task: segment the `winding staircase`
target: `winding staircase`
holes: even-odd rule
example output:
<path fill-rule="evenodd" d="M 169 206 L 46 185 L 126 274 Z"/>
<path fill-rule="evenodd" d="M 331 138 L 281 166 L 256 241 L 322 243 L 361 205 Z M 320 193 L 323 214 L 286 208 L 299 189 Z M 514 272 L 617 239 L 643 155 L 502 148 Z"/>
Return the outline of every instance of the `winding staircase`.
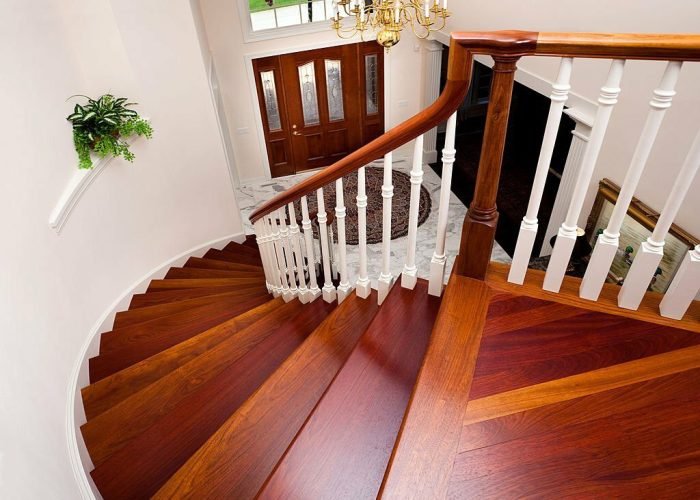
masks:
<path fill-rule="evenodd" d="M 82 390 L 86 421 L 81 430 L 94 467 L 90 474 L 103 498 L 467 498 L 661 496 L 668 498 L 696 498 L 700 492 L 700 334 L 700 305 L 694 299 L 700 287 L 700 247 L 691 249 L 664 295 L 646 290 L 663 257 L 663 242 L 700 164 L 700 134 L 693 144 L 651 236 L 641 245 L 623 287 L 604 282 L 619 243 L 619 225 L 639 181 L 684 60 L 700 61 L 700 36 L 495 32 L 453 34 L 447 88 L 437 102 L 415 117 L 264 205 L 250 216 L 257 235 L 192 258 L 132 298 L 129 310 L 117 313 L 112 331 L 102 334 L 99 355 L 89 361 L 91 384 Z M 562 57 L 532 192 L 512 266 L 489 262 L 498 216 L 495 203 L 516 61 L 525 55 Z M 565 275 L 584 199 L 617 96 L 625 59 L 669 60 L 651 102 L 649 115 L 609 224 L 597 242 L 584 279 Z M 539 205 L 575 57 L 612 58 L 575 194 L 546 272 L 526 269 L 537 230 Z M 415 255 L 421 161 L 413 162 L 408 254 L 399 281 L 390 266 L 391 151 L 415 138 L 417 152 L 422 151 L 422 135 L 446 119 L 448 123 L 435 250 L 430 269 L 417 271 Z M 446 287 L 445 245 L 456 110 L 467 92 L 473 54 L 492 55 L 495 69 L 476 191 L 463 226 L 461 245 Z M 364 165 L 384 156 L 382 272 L 371 289 L 364 232 Z M 345 202 L 341 177 L 358 170 L 359 268 L 357 282 L 350 284 L 344 236 Z M 336 243 L 327 239 L 323 186 L 336 182 Z M 306 197 L 317 195 L 319 231 L 312 231 Z"/>

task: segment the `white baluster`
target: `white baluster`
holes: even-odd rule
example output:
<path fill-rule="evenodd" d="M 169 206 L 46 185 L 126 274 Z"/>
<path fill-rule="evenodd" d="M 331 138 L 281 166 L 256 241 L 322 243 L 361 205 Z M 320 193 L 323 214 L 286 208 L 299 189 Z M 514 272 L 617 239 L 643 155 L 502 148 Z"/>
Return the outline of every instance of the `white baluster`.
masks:
<path fill-rule="evenodd" d="M 336 181 L 336 215 L 338 234 L 338 246 L 339 260 L 340 282 L 338 288 L 338 302 L 342 303 L 344 299 L 348 296 L 352 289 L 348 279 L 348 274 L 346 248 L 346 229 L 345 225 L 346 211 L 344 200 L 343 183 L 342 178 Z"/>
<path fill-rule="evenodd" d="M 267 261 L 270 266 L 270 271 L 269 273 L 274 297 L 279 297 L 283 293 L 280 275 L 280 269 L 277 260 L 275 250 L 271 225 L 268 217 L 264 217 L 261 221 L 264 238 L 264 242 L 262 248 L 266 256 Z"/>
<path fill-rule="evenodd" d="M 286 263 L 286 268 L 290 291 L 293 296 L 298 296 L 298 290 L 295 273 L 295 265 L 290 238 L 289 232 L 286 221 L 286 211 L 284 207 L 278 210 L 280 225 L 280 235 Z"/>
<path fill-rule="evenodd" d="M 256 241 L 261 258 L 264 275 L 268 292 L 272 292 L 272 288 L 270 274 L 269 270 L 270 266 L 267 260 L 267 256 L 264 250 L 265 237 L 263 233 L 262 220 L 259 220 L 252 224 L 254 228 Z"/>
<path fill-rule="evenodd" d="M 287 280 L 286 264 L 284 251 L 277 219 L 278 214 L 274 213 L 270 218 L 270 223 L 272 234 L 272 241 L 274 246 L 277 263 L 279 271 L 279 275 L 283 299 L 287 302 L 291 301 L 295 296 L 291 292 L 289 284 Z"/>
<path fill-rule="evenodd" d="M 371 292 L 370 281 L 368 277 L 367 264 L 367 246 L 366 229 L 367 225 L 366 212 L 367 203 L 366 188 L 366 180 L 365 167 L 358 169 L 358 193 L 356 198 L 358 210 L 358 234 L 359 256 L 359 276 L 356 285 L 356 295 L 364 299 L 368 298 Z"/>
<path fill-rule="evenodd" d="M 647 119 L 641 134 L 607 227 L 597 239 L 590 261 L 580 287 L 580 297 L 591 300 L 597 300 L 607 277 L 611 265 L 619 247 L 619 233 L 638 184 L 643 172 L 664 117 L 666 110 L 671 107 L 672 100 L 675 93 L 674 89 L 679 76 L 682 62 L 676 61 L 670 61 L 667 66 L 658 88 L 654 90 Z"/>
<path fill-rule="evenodd" d="M 606 82 L 602 88 L 598 100 L 599 106 L 597 111 L 588 146 L 585 152 L 577 180 L 576 187 L 566 218 L 558 232 L 554 247 L 546 273 L 543 285 L 544 290 L 558 292 L 560 288 L 576 241 L 578 221 L 597 160 L 614 106 L 620 93 L 620 85 L 623 73 L 625 61 L 617 59 L 612 61 Z"/>
<path fill-rule="evenodd" d="M 314 245 L 313 232 L 309 214 L 307 197 L 305 196 L 301 198 L 302 216 L 302 227 L 304 236 L 306 251 L 307 267 L 309 274 L 309 303 L 321 295 L 321 291 L 318 286 L 316 274 L 316 269 L 314 251 Z"/>
<path fill-rule="evenodd" d="M 691 304 L 700 291 L 700 245 L 696 245 L 696 247 L 688 252 L 663 298 L 660 304 L 660 312 L 662 316 L 674 319 L 682 319 Z"/>
<path fill-rule="evenodd" d="M 435 296 L 441 296 L 444 282 L 446 260 L 445 247 L 451 187 L 452 170 L 456 155 L 455 142 L 457 115 L 455 112 L 448 120 L 447 124 L 445 142 L 444 148 L 442 152 L 442 173 L 440 199 L 438 213 L 436 243 L 435 250 L 431 260 L 429 283 L 429 294 Z"/>
<path fill-rule="evenodd" d="M 336 290 L 331 279 L 331 257 L 328 238 L 327 215 L 325 209 L 325 202 L 323 196 L 323 190 L 321 187 L 317 192 L 318 213 L 317 214 L 319 225 L 319 235 L 321 246 L 321 258 L 323 267 L 325 282 L 322 291 L 324 300 L 329 303 L 335 301 L 336 297 Z"/>
<path fill-rule="evenodd" d="M 302 303 L 308 303 L 308 292 L 304 272 L 303 259 L 299 236 L 299 227 L 296 218 L 295 208 L 293 203 L 288 203 L 288 209 L 290 220 L 289 230 L 294 263 L 294 267 L 296 270 L 296 275 L 298 283 L 299 298 Z"/>
<path fill-rule="evenodd" d="M 553 85 L 550 97 L 551 102 L 549 113 L 537 166 L 533 185 L 526 214 L 522 220 L 514 254 L 508 277 L 509 282 L 520 284 L 524 282 L 525 277 L 538 230 L 538 214 L 549 170 L 565 102 L 567 101 L 570 88 L 569 84 L 573 62 L 573 58 L 562 58 L 557 79 Z"/>
<path fill-rule="evenodd" d="M 382 190 L 383 203 L 382 260 L 382 267 L 378 282 L 378 303 L 381 305 L 387 296 L 391 287 L 392 281 L 390 266 L 391 253 L 390 253 L 392 205 L 393 193 L 392 170 L 392 164 L 393 154 L 390 152 L 385 155 L 384 160 L 384 172 Z"/>
<path fill-rule="evenodd" d="M 618 296 L 618 305 L 623 308 L 636 310 L 639 306 L 650 283 L 663 257 L 663 248 L 666 236 L 680 208 L 694 178 L 700 166 L 700 130 L 695 138 L 687 157 L 677 177 L 653 231 L 651 236 L 641 245 L 635 257 Z"/>
<path fill-rule="evenodd" d="M 415 262 L 416 256 L 417 233 L 421 187 L 423 176 L 423 148 L 424 138 L 422 134 L 415 140 L 413 161 L 411 173 L 411 193 L 409 209 L 408 238 L 408 245 L 406 261 L 403 270 L 401 284 L 403 288 L 413 289 L 417 281 L 417 270 Z"/>

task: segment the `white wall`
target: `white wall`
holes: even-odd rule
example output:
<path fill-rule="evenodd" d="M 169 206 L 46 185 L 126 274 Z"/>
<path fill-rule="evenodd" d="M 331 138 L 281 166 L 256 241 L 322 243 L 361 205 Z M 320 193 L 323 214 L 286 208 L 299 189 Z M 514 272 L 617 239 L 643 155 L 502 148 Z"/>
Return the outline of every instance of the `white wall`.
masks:
<path fill-rule="evenodd" d="M 268 175 L 259 127 L 259 107 L 250 88 L 255 83 L 250 81 L 246 56 L 253 58 L 343 43 L 330 28 L 321 32 L 263 41 L 245 43 L 240 22 L 236 0 L 199 0 L 213 57 L 216 65 L 235 154 L 235 159 L 241 183 L 254 179 L 261 179 Z M 399 45 L 393 48 L 389 56 L 387 78 L 389 101 L 386 107 L 386 124 L 388 129 L 420 111 L 421 86 L 421 54 L 415 51 L 421 45 L 409 30 Z M 410 144 L 399 153 L 397 157 L 410 155 Z M 403 101 L 405 106 L 399 107 Z"/>
<path fill-rule="evenodd" d="M 700 3 L 695 0 L 677 0 L 662 3 L 657 0 L 606 0 L 570 1 L 535 0 L 524 2 L 517 0 L 502 0 L 498 2 L 479 0 L 464 0 L 451 3 L 453 14 L 448 26 L 451 31 L 472 31 L 510 29 L 574 32 L 578 31 L 660 33 L 697 33 L 700 27 Z M 685 63 L 673 106 L 668 112 L 642 181 L 637 192 L 639 198 L 657 210 L 661 209 L 694 135 L 700 126 L 700 63 Z M 614 112 L 580 223 L 585 223 L 599 179 L 607 177 L 620 184 L 623 179 L 647 113 L 651 92 L 660 79 L 664 63 L 632 61 L 627 63 L 620 100 Z M 608 62 L 589 60 L 577 60 L 574 65 L 572 90 L 595 102 L 609 66 Z M 696 194 L 700 185 L 700 179 L 696 179 L 676 222 L 696 236 L 700 238 L 700 199 Z M 519 67 L 549 81 L 556 76 L 558 61 L 547 58 L 522 58 Z"/>
<path fill-rule="evenodd" d="M 70 374 L 91 328 L 109 305 L 140 277 L 177 254 L 203 243 L 243 231 L 228 176 L 189 2 L 121 0 L 4 0 L 0 16 L 0 91 L 4 116 L 0 128 L 3 153 L 0 189 L 0 217 L 2 232 L 0 290 L 0 498 L 79 498 L 80 494 L 69 464 L 66 434 L 66 400 Z M 77 165 L 69 124 L 65 120 L 73 105 L 65 99 L 75 93 L 98 94 L 110 91 L 128 96 L 141 103 L 137 110 L 151 119 L 156 132 L 153 139 L 134 143 L 135 164 L 114 160 L 85 193 L 60 234 L 48 227 L 48 217 Z"/>

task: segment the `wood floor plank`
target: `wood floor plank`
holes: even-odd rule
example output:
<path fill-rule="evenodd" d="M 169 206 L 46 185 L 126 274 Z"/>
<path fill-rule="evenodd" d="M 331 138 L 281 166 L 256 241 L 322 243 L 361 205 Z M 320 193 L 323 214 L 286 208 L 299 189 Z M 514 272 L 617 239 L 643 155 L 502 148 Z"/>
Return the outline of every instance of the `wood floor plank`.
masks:
<path fill-rule="evenodd" d="M 306 314 L 298 301 L 293 301 L 285 304 L 268 315 L 198 356 L 84 424 L 81 428 L 86 445 L 90 451 L 93 462 L 97 465 L 135 436 L 149 427 L 155 421 L 177 405 L 181 400 L 197 391 L 199 387 L 241 358 L 273 334 L 275 338 L 282 335 L 294 338 L 293 327 L 305 324 L 304 315 Z M 319 307 L 309 309 L 309 315 Z M 124 426 L 124 422 L 129 422 L 128 426 Z"/>
<path fill-rule="evenodd" d="M 161 304 L 139 308 L 132 310 L 118 312 L 115 317 L 112 330 L 116 330 L 162 317 L 178 313 L 188 309 L 192 309 L 201 306 L 206 305 L 235 297 L 242 302 L 247 298 L 253 298 L 267 295 L 266 290 L 260 289 L 243 296 L 238 293 L 226 293 L 193 298 L 180 301 Z"/>
<path fill-rule="evenodd" d="M 603 421 L 611 415 L 633 411 L 640 412 L 671 400 L 684 401 L 695 396 L 697 385 L 700 378 L 700 369 L 694 369 L 621 387 L 504 416 L 464 426 L 458 452 L 462 453 L 489 446 L 559 429 L 566 426 L 594 420 Z"/>
<path fill-rule="evenodd" d="M 191 457 L 226 421 L 309 335 L 336 306 L 319 300 L 303 307 L 303 313 L 287 319 L 283 326 L 271 334 L 236 361 L 180 401 L 177 405 L 110 457 L 93 471 L 92 476 L 105 498 L 148 498 Z"/>
<path fill-rule="evenodd" d="M 261 278 L 257 276 L 256 277 L 236 278 L 215 278 L 181 279 L 168 279 L 152 280 L 148 287 L 147 291 L 170 290 L 206 287 L 229 286 L 238 286 L 261 285 Z"/>
<path fill-rule="evenodd" d="M 380 494 L 384 498 L 441 498 L 446 494 L 452 465 L 462 429 L 462 423 L 481 337 L 487 313 L 491 291 L 484 282 L 452 275 L 446 289 L 424 362 L 419 375 Z"/>
<path fill-rule="evenodd" d="M 276 298 L 185 341 L 82 389 L 83 404 L 88 421 L 135 393 L 156 382 L 161 378 L 232 336 L 273 312 L 284 304 L 282 298 Z"/>
<path fill-rule="evenodd" d="M 262 265 L 262 261 L 259 255 L 254 255 L 239 253 L 234 253 L 213 249 L 211 249 L 205 253 L 204 258 L 229 262 L 244 264 L 255 265 L 259 266 Z"/>
<path fill-rule="evenodd" d="M 153 498 L 253 498 L 289 445 L 350 353 L 377 311 L 375 291 L 368 300 L 359 299 L 353 292 L 307 340 L 261 387 L 157 493 Z"/>
<path fill-rule="evenodd" d="M 655 405 L 648 413 L 635 410 L 610 416 L 604 421 L 588 421 L 497 445 L 486 447 L 462 454 L 456 460 L 450 494 L 454 499 L 468 494 L 477 498 L 509 498 L 518 497 L 559 498 L 572 495 L 582 498 L 630 498 L 630 486 L 640 494 L 643 490 L 639 487 L 644 484 L 649 498 L 690 498 L 697 493 L 700 482 L 696 474 L 700 449 L 700 422 L 697 417 L 700 407 L 700 402 L 696 393 L 694 399 L 683 401 L 669 401 Z M 668 472 L 674 481 L 662 481 Z M 658 488 L 660 481 L 664 488 Z"/>
<path fill-rule="evenodd" d="M 502 334 L 496 338 L 490 337 L 483 340 L 469 398 L 475 399 L 594 370 L 654 355 L 700 344 L 700 335 L 693 332 L 632 320 L 618 316 L 587 312 L 583 315 Z"/>
<path fill-rule="evenodd" d="M 599 300 L 595 301 L 586 300 L 579 297 L 580 278 L 565 276 L 559 293 L 550 292 L 542 289 L 545 272 L 529 268 L 524 285 L 511 284 L 506 280 L 510 268 L 508 264 L 491 262 L 485 280 L 493 290 L 499 292 L 506 292 L 543 299 L 597 312 L 603 312 L 672 327 L 684 329 L 700 333 L 700 301 L 694 301 L 683 320 L 674 320 L 660 316 L 658 307 L 663 295 L 658 293 L 647 292 L 638 310 L 634 311 L 617 307 L 617 296 L 621 288 L 614 284 L 604 284 Z"/>
<path fill-rule="evenodd" d="M 487 337 L 511 331 L 524 325 L 533 326 L 551 322 L 570 318 L 587 313 L 589 311 L 557 303 L 542 301 L 546 304 L 539 307 L 530 308 L 523 310 L 509 311 L 497 315 L 492 315 L 490 308 L 485 327 L 483 337 Z M 502 301 L 503 304 L 509 301 Z"/>
<path fill-rule="evenodd" d="M 428 283 L 420 279 L 413 291 L 395 285 L 369 327 L 264 487 L 258 498 L 263 499 L 304 498 L 322 498 L 373 499 L 377 496 L 428 342 L 440 304 L 440 298 L 428 296 Z"/>
<path fill-rule="evenodd" d="M 183 300 L 211 295 L 219 295 L 223 293 L 237 294 L 243 296 L 261 293 L 269 293 L 263 283 L 253 284 L 255 285 L 239 286 L 234 285 L 219 287 L 202 287 L 198 288 L 158 291 L 133 295 L 128 310 L 161 304 L 175 302 Z"/>
<path fill-rule="evenodd" d="M 264 281 L 264 274 L 262 268 L 252 271 L 223 270 L 221 269 L 208 269 L 185 267 L 179 268 L 175 267 L 169 269 L 164 279 L 196 279 L 219 278 L 233 278 L 237 279 L 246 278 L 257 278 Z"/>
<path fill-rule="evenodd" d="M 624 363 L 507 392 L 469 401 L 464 416 L 464 425 L 468 425 L 486 420 L 588 395 L 700 367 L 700 346 L 693 346 Z"/>
<path fill-rule="evenodd" d="M 190 268 L 209 269 L 215 269 L 235 271 L 246 271 L 251 272 L 260 271 L 263 267 L 255 265 L 242 264 L 218 260 L 194 257 L 190 257 L 185 264 L 184 267 Z"/>

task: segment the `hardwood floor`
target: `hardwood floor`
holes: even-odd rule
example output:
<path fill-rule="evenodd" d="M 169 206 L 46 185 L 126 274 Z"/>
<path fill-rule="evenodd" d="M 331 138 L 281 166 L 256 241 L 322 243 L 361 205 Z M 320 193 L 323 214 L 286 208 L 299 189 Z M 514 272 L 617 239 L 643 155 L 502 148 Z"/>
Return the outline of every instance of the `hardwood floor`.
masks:
<path fill-rule="evenodd" d="M 559 498 L 565 496 L 580 498 L 697 498 L 700 493 L 700 397 L 700 334 L 690 331 L 521 296 L 501 294 L 490 306 L 458 445 L 446 493 L 446 498 Z M 546 310 L 557 311 L 547 320 Z"/>

